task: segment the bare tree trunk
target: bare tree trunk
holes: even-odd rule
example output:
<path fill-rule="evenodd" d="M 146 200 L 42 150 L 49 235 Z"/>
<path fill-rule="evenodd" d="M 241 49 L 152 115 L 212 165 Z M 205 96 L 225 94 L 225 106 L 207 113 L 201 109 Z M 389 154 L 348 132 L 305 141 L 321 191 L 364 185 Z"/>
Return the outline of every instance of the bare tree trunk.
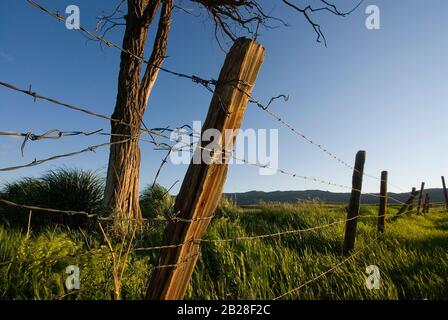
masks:
<path fill-rule="evenodd" d="M 162 6 L 159 24 L 153 50 L 142 79 L 140 80 L 142 68 L 142 61 L 134 56 L 143 57 L 149 28 L 157 14 L 161 1 L 135 0 L 128 0 L 128 13 L 126 17 L 126 28 L 123 43 L 123 49 L 135 56 L 122 51 L 118 85 L 118 90 L 115 109 L 112 118 L 116 120 L 111 122 L 111 142 L 120 141 L 133 137 L 128 142 L 111 145 L 104 199 L 106 208 L 113 210 L 116 230 L 122 233 L 128 231 L 131 224 L 140 224 L 142 220 L 139 201 L 140 150 L 138 137 L 140 137 L 142 120 L 150 93 L 157 77 L 158 71 L 166 54 L 172 8 L 172 1 L 164 1 Z"/>

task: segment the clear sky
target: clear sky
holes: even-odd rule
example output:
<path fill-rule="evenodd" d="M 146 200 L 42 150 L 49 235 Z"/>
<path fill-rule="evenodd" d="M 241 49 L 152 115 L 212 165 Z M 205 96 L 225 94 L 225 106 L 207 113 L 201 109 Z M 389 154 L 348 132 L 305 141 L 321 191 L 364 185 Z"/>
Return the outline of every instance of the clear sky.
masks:
<path fill-rule="evenodd" d="M 315 34 L 302 16 L 270 1 L 263 1 L 273 14 L 289 22 L 291 26 L 263 31 L 259 40 L 266 49 L 266 57 L 253 94 L 263 102 L 280 93 L 289 94 L 289 102 L 272 104 L 272 110 L 347 162 L 353 163 L 356 150 L 367 150 L 366 172 L 378 176 L 383 169 L 388 170 L 391 183 L 409 189 L 425 181 L 428 187 L 440 187 L 440 176 L 448 173 L 447 123 L 448 115 L 448 39 L 447 0 L 374 0 L 366 2 L 352 15 L 343 19 L 321 12 L 313 17 L 321 24 L 328 42 L 327 48 L 315 42 Z M 120 52 L 88 40 L 78 32 L 67 30 L 65 26 L 21 0 L 0 0 L 0 80 L 24 87 L 31 85 L 35 91 L 60 100 L 110 115 L 115 103 Z M 177 71 L 194 74 L 207 78 L 216 78 L 225 56 L 213 37 L 213 28 L 204 16 L 197 18 L 176 10 L 173 20 L 168 56 L 164 66 Z M 0 87 L 0 131 L 43 132 L 50 129 L 71 130 L 109 130 L 109 122 L 57 107 Z M 351 183 L 351 172 L 310 144 L 294 135 L 255 106 L 249 105 L 242 128 L 279 129 L 279 167 L 300 174 L 319 178 L 346 185 Z M 161 73 L 152 94 L 144 120 L 149 127 L 191 125 L 193 120 L 204 120 L 212 96 L 205 89 L 188 81 Z M 28 143 L 23 159 L 19 151 L 22 140 L 0 137 L 0 167 L 6 167 L 81 149 L 91 145 L 107 141 L 107 137 L 70 137 L 57 141 L 41 141 Z M 346 190 L 278 175 L 261 177 L 256 168 L 240 165 L 230 167 L 225 188 L 227 192 L 319 189 L 337 191 Z M 61 166 L 95 169 L 105 174 L 108 157 L 108 147 L 99 151 L 0 175 L 0 183 L 26 176 L 37 176 L 50 169 Z M 41 4 L 63 13 L 68 4 L 77 4 L 81 11 L 81 24 L 93 31 L 96 18 L 104 10 L 110 12 L 117 1 L 95 0 L 40 0 Z M 150 144 L 142 143 L 142 186 L 151 183 L 164 153 L 153 149 Z M 187 166 L 170 164 L 163 168 L 159 181 L 166 186 L 183 177 Z M 365 26 L 366 8 L 371 3 L 381 8 L 381 30 L 368 30 Z M 379 190 L 378 181 L 365 178 L 364 191 L 375 192 Z M 108 37 L 121 45 L 122 30 L 117 30 Z M 352 1 L 335 1 L 345 9 L 351 7 Z"/>

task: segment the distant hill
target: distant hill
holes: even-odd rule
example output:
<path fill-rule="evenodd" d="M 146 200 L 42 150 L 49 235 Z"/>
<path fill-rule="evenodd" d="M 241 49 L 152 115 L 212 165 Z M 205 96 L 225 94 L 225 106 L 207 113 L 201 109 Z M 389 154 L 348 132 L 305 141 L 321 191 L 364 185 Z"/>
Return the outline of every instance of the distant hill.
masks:
<path fill-rule="evenodd" d="M 275 191 L 271 192 L 255 191 L 251 191 L 243 193 L 226 193 L 223 195 L 232 200 L 235 195 L 238 205 L 246 205 L 257 204 L 261 202 L 295 202 L 303 200 L 308 200 L 317 199 L 324 202 L 341 203 L 345 203 L 349 201 L 350 193 L 335 193 L 327 191 L 317 190 L 308 190 L 304 191 Z M 429 194 L 432 202 L 444 202 L 443 189 L 428 189 L 424 191 Z M 377 197 L 366 195 L 362 195 L 362 203 L 371 204 L 378 203 L 379 198 Z M 409 197 L 409 193 L 389 193 L 390 196 L 400 201 L 405 202 Z M 394 203 L 391 199 L 390 204 Z"/>

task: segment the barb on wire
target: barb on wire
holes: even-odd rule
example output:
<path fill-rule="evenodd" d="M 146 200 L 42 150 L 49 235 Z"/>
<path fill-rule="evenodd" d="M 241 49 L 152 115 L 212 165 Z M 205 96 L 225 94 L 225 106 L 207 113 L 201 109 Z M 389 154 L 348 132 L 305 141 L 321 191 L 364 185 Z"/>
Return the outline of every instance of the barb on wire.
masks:
<path fill-rule="evenodd" d="M 250 100 L 251 103 L 254 103 L 258 105 L 261 109 L 266 110 L 269 108 L 272 103 L 273 102 L 278 99 L 283 98 L 286 103 L 289 99 L 289 95 L 281 94 L 277 96 L 271 98 L 269 102 L 266 106 L 263 105 L 257 101 L 253 100 Z"/>
<path fill-rule="evenodd" d="M 96 134 L 102 131 L 103 129 L 96 130 L 91 132 L 73 131 L 69 131 L 67 132 L 56 129 L 53 129 L 39 135 L 31 132 L 22 133 L 16 132 L 6 132 L 0 131 L 0 136 L 9 136 L 24 137 L 24 140 L 21 146 L 21 150 L 22 158 L 24 155 L 24 149 L 28 141 L 36 141 L 46 139 L 51 139 L 56 140 L 66 136 L 74 136 L 81 135 L 88 136 Z"/>

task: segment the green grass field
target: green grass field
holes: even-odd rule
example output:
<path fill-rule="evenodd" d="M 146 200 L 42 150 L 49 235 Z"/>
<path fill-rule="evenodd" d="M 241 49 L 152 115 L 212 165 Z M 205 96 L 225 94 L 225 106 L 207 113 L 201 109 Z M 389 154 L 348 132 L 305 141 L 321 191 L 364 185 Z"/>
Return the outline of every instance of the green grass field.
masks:
<path fill-rule="evenodd" d="M 203 243 L 200 257 L 187 293 L 187 299 L 273 299 L 296 288 L 301 288 L 281 298 L 284 299 L 448 299 L 448 215 L 439 208 L 433 208 L 428 216 L 405 215 L 396 221 L 388 223 L 385 234 L 377 238 L 376 217 L 365 217 L 378 214 L 376 206 L 363 206 L 361 212 L 363 218 L 359 219 L 354 257 L 329 273 L 319 276 L 345 259 L 341 252 L 345 223 L 340 223 L 311 231 L 253 240 L 240 240 L 232 242 L 209 242 Z M 112 271 L 112 260 L 99 231 L 93 226 L 77 231 L 60 228 L 32 231 L 28 234 L 0 226 L 0 299 L 110 299 L 113 288 Z M 315 227 L 346 219 L 345 207 L 336 205 L 329 206 L 318 203 L 299 204 L 267 204 L 242 208 L 228 207 L 220 212 L 212 222 L 206 234 L 206 239 L 227 239 Z M 157 251 L 131 253 L 124 276 L 121 293 L 123 299 L 142 299 L 149 271 L 157 256 Z M 134 245 L 138 247 L 147 247 L 160 244 L 164 225 L 156 224 L 149 227 L 143 236 L 139 236 Z M 67 292 L 64 286 L 66 276 L 65 269 L 69 265 L 78 265 L 81 272 L 81 287 L 79 291 Z M 381 278 L 380 290 L 370 290 L 366 288 L 366 268 L 369 264 L 379 266 Z M 391 206 L 388 215 L 393 215 L 397 209 Z"/>

